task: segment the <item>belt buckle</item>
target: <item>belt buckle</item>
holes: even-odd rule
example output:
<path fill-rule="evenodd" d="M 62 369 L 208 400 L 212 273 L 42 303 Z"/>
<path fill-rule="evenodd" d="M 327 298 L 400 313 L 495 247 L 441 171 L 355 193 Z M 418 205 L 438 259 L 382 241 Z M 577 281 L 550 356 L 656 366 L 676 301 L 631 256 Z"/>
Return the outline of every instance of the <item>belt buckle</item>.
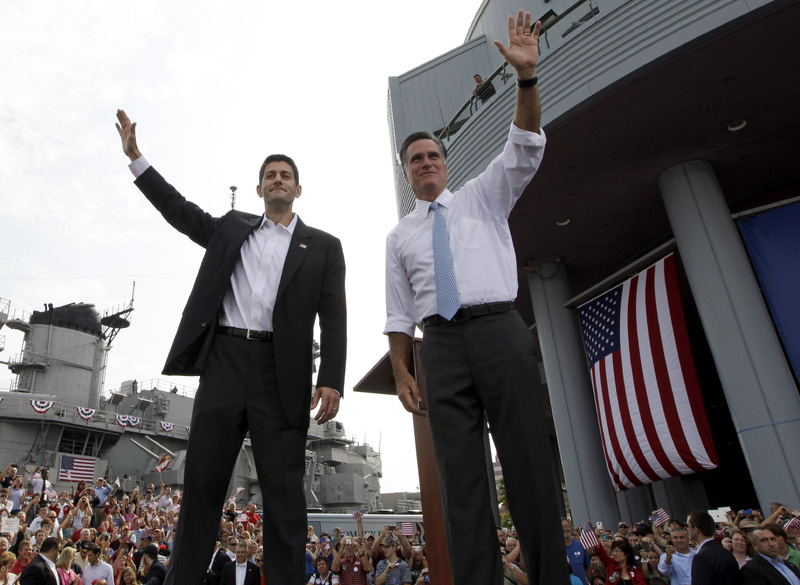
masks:
<path fill-rule="evenodd" d="M 259 341 L 259 337 L 251 337 L 251 331 L 254 335 L 258 333 L 258 331 L 247 329 L 246 332 L 246 339 L 248 340 L 252 340 Z"/>

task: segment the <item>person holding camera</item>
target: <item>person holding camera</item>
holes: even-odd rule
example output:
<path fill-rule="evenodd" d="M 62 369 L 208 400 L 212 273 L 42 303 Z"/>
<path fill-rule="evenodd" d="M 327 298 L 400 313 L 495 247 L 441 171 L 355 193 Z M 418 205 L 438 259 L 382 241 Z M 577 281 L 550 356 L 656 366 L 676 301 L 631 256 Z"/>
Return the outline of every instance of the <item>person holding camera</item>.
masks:
<path fill-rule="evenodd" d="M 385 558 L 379 562 L 376 571 L 375 585 L 384 585 L 388 583 L 392 585 L 411 585 L 411 572 L 408 564 L 397 556 L 398 542 L 394 534 L 385 534 L 379 541 L 381 550 L 384 554 Z"/>
<path fill-rule="evenodd" d="M 334 556 L 331 568 L 333 572 L 338 574 L 341 585 L 368 585 L 367 574 L 372 570 L 372 566 L 364 544 L 364 538 L 357 539 L 349 536 L 347 536 L 340 540 L 340 545 Z"/>

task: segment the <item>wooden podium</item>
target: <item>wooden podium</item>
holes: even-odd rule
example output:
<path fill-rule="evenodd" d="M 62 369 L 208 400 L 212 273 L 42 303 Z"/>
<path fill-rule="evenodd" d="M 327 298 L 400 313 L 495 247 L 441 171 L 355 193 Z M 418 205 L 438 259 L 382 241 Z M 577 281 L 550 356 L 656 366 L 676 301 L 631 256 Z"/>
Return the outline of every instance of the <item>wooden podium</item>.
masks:
<path fill-rule="evenodd" d="M 447 547 L 439 482 L 428 419 L 418 416 L 413 416 L 413 422 L 426 540 L 426 552 L 431 580 L 437 585 L 453 585 L 453 581 Z M 378 362 L 354 387 L 354 391 L 388 395 L 397 401 L 395 383 L 388 351 Z M 425 387 L 420 358 L 421 339 L 415 339 L 413 343 L 413 373 L 419 387 L 422 398 L 421 409 L 426 410 L 426 400 Z"/>

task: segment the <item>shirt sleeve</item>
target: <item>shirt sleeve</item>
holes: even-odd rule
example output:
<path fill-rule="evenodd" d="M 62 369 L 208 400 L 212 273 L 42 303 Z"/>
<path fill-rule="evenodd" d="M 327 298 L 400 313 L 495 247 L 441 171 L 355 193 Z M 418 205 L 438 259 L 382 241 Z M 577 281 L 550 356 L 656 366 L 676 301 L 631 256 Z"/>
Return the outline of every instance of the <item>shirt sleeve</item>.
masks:
<path fill-rule="evenodd" d="M 476 193 L 488 211 L 497 218 L 507 220 L 514 206 L 537 171 L 541 163 L 546 143 L 546 135 L 542 128 L 539 133 L 522 130 L 512 123 L 503 152 L 492 161 L 484 172 L 475 179 L 467 183 Z"/>
<path fill-rule="evenodd" d="M 140 156 L 139 158 L 129 164 L 128 167 L 135 179 L 145 172 L 151 165 L 144 156 Z"/>
<path fill-rule="evenodd" d="M 662 553 L 662 555 L 659 560 L 658 566 L 658 570 L 664 575 L 668 576 L 672 574 L 674 565 L 674 559 L 672 564 L 666 564 L 666 553 Z"/>
<path fill-rule="evenodd" d="M 405 333 L 413 338 L 415 329 L 414 310 L 414 296 L 408 276 L 399 258 L 396 243 L 394 231 L 387 236 L 386 247 L 386 297 L 387 319 L 384 334 L 395 332 Z"/>

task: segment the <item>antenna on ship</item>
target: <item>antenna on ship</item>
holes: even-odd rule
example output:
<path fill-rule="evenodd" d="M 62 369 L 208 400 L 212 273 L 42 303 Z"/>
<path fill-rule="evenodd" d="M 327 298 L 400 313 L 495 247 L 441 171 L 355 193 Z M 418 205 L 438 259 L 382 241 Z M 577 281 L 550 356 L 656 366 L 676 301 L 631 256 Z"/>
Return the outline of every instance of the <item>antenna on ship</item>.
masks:
<path fill-rule="evenodd" d="M 230 190 L 231 192 L 230 196 L 231 204 L 232 211 L 235 207 L 236 195 L 237 187 L 235 186 L 230 186 Z"/>
<path fill-rule="evenodd" d="M 110 346 L 120 330 L 130 326 L 130 315 L 133 311 L 133 307 L 135 287 L 135 280 L 132 284 L 131 300 L 126 304 L 118 305 L 106 310 L 104 315 L 99 322 L 104 328 L 103 335 L 107 340 L 107 345 Z"/>

